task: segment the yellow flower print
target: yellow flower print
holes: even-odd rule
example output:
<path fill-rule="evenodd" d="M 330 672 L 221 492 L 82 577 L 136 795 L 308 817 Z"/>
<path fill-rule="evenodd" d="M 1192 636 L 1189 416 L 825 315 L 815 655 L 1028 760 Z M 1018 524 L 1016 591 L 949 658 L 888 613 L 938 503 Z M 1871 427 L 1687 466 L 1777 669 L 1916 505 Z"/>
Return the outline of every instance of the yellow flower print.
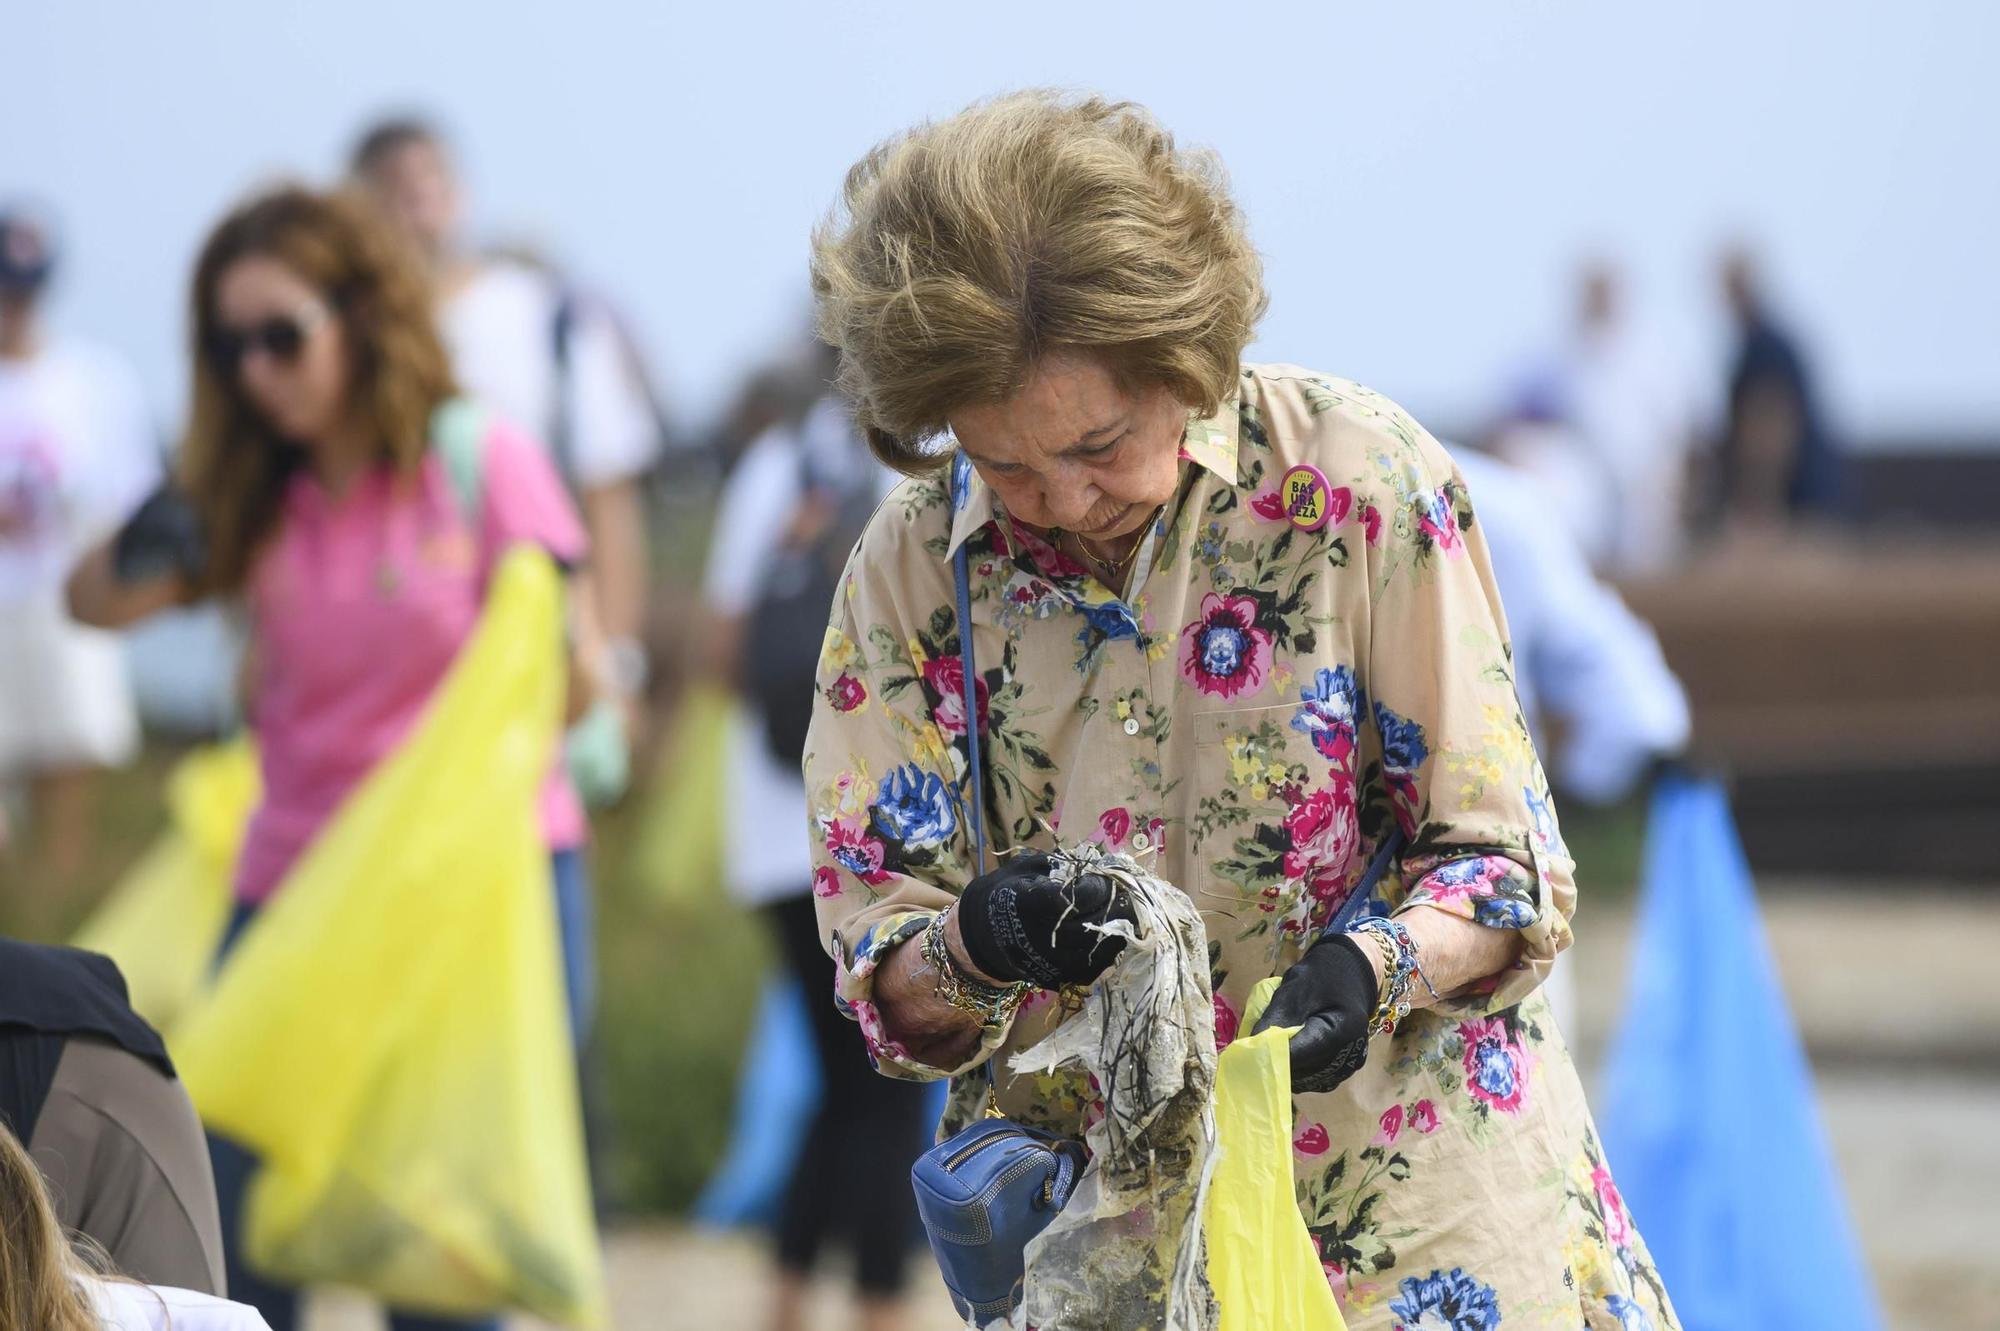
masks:
<path fill-rule="evenodd" d="M 1482 709 L 1486 728 L 1476 747 L 1446 746 L 1442 755 L 1443 771 L 1463 777 L 1458 790 L 1461 810 L 1470 810 L 1482 799 L 1488 785 L 1519 779 L 1508 775 L 1534 772 L 1537 764 L 1533 747 L 1517 710 L 1489 704 Z"/>
<path fill-rule="evenodd" d="M 834 817 L 853 816 L 864 812 L 872 805 L 877 789 L 869 775 L 866 762 L 857 760 L 855 769 L 841 772 L 821 789 L 816 804 L 822 809 L 830 807 Z"/>
<path fill-rule="evenodd" d="M 830 626 L 825 630 L 818 668 L 820 675 L 843 673 L 850 669 L 860 657 L 855 645 L 838 627 Z"/>
<path fill-rule="evenodd" d="M 946 764 L 948 755 L 954 752 L 937 725 L 928 719 L 918 722 L 912 721 L 900 713 L 892 713 L 894 728 L 898 732 L 904 751 L 921 766 L 933 769 L 943 768 Z"/>

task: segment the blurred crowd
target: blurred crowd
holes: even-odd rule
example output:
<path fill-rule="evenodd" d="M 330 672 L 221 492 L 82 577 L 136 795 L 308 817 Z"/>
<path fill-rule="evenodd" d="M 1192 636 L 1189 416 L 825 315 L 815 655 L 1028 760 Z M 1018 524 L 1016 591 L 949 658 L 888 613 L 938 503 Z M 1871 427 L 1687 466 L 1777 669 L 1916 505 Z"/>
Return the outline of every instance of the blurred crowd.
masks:
<path fill-rule="evenodd" d="M 578 1048 L 588 1050 L 595 987 L 586 810 L 611 807 L 673 742 L 694 685 L 735 694 L 725 771 L 727 877 L 739 901 L 765 918 L 784 971 L 815 1000 L 833 981 L 814 918 L 799 757 L 824 615 L 848 548 L 895 478 L 872 459 L 831 390 L 827 354 L 802 333 L 747 371 L 726 413 L 700 425 L 675 417 L 612 284 L 585 286 L 549 256 L 486 244 L 442 129 L 415 117 L 366 126 L 339 181 L 233 205 L 197 269 L 189 312 L 190 420 L 164 424 L 107 330 L 59 331 L 49 313 L 65 272 L 102 259 L 63 246 L 61 204 L 0 203 L 0 854 L 21 921 L 80 872 L 93 839 L 98 774 L 133 761 L 142 738 L 133 672 L 187 670 L 187 644 L 133 655 L 115 629 L 206 600 L 217 635 L 196 656 L 224 701 L 200 727 L 257 729 L 276 784 L 288 755 L 339 750 L 338 769 L 304 772 L 257 829 L 225 950 L 366 766 L 395 746 L 476 618 L 488 537 L 532 540 L 557 558 L 574 594 L 566 764 L 545 793 L 543 829 L 563 935 L 566 993 Z M 1670 576 L 1699 544 L 1770 541 L 1802 524 L 1839 524 L 1847 497 L 1842 452 L 1814 382 L 1810 351 L 1749 251 L 1731 248 L 1710 279 L 1736 331 L 1732 357 L 1703 383 L 1665 357 L 1615 265 L 1597 261 L 1580 272 L 1570 333 L 1492 394 L 1500 409 L 1453 443 L 1482 512 L 1513 630 L 1524 702 L 1561 788 L 1589 803 L 1621 800 L 1689 744 L 1689 704 L 1651 632 L 1616 587 Z M 807 1041 L 823 1093 L 775 1216 L 776 1331 L 802 1326 L 806 1282 L 826 1243 L 851 1238 L 864 1326 L 902 1326 L 912 1218 L 907 1188 L 882 1190 L 865 1234 L 843 1234 L 840 1214 L 926 1141 L 936 1106 L 910 1087 L 870 1075 L 853 1032 L 826 1001 L 813 1001 Z M 465 505 L 472 546 L 445 554 L 396 488 L 372 492 L 365 467 L 385 440 L 349 437 L 354 419 L 419 420 L 459 400 L 485 413 L 466 481 L 438 424 L 407 441 L 437 509 Z M 221 1293 L 224 1257 L 194 1241 L 160 1280 Z M 214 1141 L 221 1222 L 226 1231 L 254 1160 Z M 255 432 L 231 418 L 247 398 L 261 411 L 284 464 L 259 471 L 237 449 Z M 282 1330 L 291 1296 L 238 1269 L 232 1253 L 228 1280 Z M 140 1064 L 170 1077 L 166 1056 L 116 1015 L 103 1023 Z M 427 310 L 399 323 L 397 287 L 375 269 L 417 274 Z M 349 218 L 364 216 L 351 246 L 393 236 L 394 261 L 338 255 Z M 423 605 L 402 618 L 351 606 L 352 590 Z M 438 373 L 386 373 L 387 362 L 420 367 L 435 345 Z M 8 1126 L 31 1147 L 37 1127 L 24 1109 Z M 469 1325 L 401 1314 L 396 1326 Z"/>

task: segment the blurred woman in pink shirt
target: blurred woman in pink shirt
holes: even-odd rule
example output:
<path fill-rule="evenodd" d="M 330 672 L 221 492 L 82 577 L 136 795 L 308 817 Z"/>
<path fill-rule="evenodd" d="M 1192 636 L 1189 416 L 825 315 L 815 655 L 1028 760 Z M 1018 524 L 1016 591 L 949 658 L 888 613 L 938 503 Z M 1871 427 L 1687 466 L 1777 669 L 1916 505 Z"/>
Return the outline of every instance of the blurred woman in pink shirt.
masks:
<path fill-rule="evenodd" d="M 342 197 L 284 188 L 246 203 L 220 223 L 202 251 L 193 283 L 194 393 L 178 478 L 151 497 L 113 539 L 87 554 L 70 579 L 71 611 L 84 622 L 110 627 L 207 596 L 236 599 L 247 612 L 246 715 L 257 736 L 264 787 L 237 866 L 235 938 L 355 786 L 408 735 L 478 619 L 489 573 L 507 547 L 529 541 L 573 572 L 586 552 L 581 526 L 555 473 L 534 441 L 497 420 L 481 432 L 474 485 L 454 475 L 433 445 L 456 392 L 431 316 L 429 290 L 411 258 L 365 207 Z M 580 1025 L 588 1003 L 581 805 L 558 763 L 543 795 L 542 820 L 562 922 L 573 1019 Z M 235 1222 L 254 1162 L 237 1146 L 214 1142 L 233 1295 L 256 1305 L 276 1331 L 297 1325 L 298 1297 L 240 1268 Z M 572 614 L 572 716 L 591 701 L 588 615 Z M 395 1331 L 466 1324 L 395 1313 Z"/>

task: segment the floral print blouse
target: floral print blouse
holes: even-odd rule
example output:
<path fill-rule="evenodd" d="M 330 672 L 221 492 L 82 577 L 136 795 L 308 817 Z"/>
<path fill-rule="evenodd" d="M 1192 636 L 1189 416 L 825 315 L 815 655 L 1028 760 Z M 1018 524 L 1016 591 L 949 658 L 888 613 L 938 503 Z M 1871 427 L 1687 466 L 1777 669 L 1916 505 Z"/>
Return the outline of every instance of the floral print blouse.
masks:
<path fill-rule="evenodd" d="M 1288 366 L 1250 366 L 1217 416 L 1191 420 L 1182 443 L 1182 486 L 1145 538 L 1123 598 L 1006 512 L 965 461 L 895 490 L 859 543 L 826 634 L 806 763 L 819 915 L 838 969 L 836 1002 L 857 1021 L 879 1070 L 894 1077 L 954 1077 L 945 1134 L 976 1118 L 990 1094 L 1010 1117 L 1076 1134 L 1097 1105 L 1088 1081 L 1060 1074 L 1010 1075 L 1006 1055 L 1038 1040 L 1063 1016 L 1054 995 L 1038 994 L 1011 1021 L 992 1024 L 966 1067 L 927 1068 L 887 1036 L 871 997 L 874 968 L 981 872 L 968 822 L 981 817 L 991 853 L 1088 841 L 1141 857 L 1200 905 L 1209 936 L 1218 1046 L 1233 1040 L 1251 986 L 1286 969 L 1353 890 L 1394 826 L 1407 842 L 1365 909 L 1385 915 L 1424 904 L 1521 937 L 1515 967 L 1378 1037 L 1364 1068 L 1334 1092 L 1295 1097 L 1297 1199 L 1349 1324 L 1356 1328 L 1675 1328 L 1670 1303 L 1605 1165 L 1572 1063 L 1536 985 L 1567 941 L 1576 892 L 1546 784 L 1517 701 L 1503 615 L 1471 498 L 1446 452 L 1393 403 L 1359 386 Z M 967 716 L 951 558 L 962 545 L 969 557 L 976 715 Z M 1316 516 L 1299 513 L 1287 474 L 1304 463 L 1323 477 Z M 973 810 L 966 734 L 980 732 L 986 807 Z"/>

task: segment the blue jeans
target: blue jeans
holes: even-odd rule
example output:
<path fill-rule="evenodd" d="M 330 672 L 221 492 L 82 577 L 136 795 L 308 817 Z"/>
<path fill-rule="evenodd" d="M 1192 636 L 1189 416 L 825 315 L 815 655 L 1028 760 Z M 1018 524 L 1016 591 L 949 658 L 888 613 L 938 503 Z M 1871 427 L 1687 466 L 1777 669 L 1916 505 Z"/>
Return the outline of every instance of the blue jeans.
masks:
<path fill-rule="evenodd" d="M 297 1331 L 300 1320 L 301 1291 L 268 1281 L 249 1269 L 242 1260 L 240 1233 L 245 1198 L 258 1164 L 257 1157 L 243 1146 L 212 1133 L 207 1137 L 217 1189 L 229 1297 L 257 1308 L 273 1331 Z M 581 1049 L 589 1031 L 594 1007 L 596 974 L 590 886 L 581 850 L 554 851 L 551 858 L 551 875 L 563 955 L 565 989 L 576 1046 Z M 389 1310 L 389 1331 L 501 1331 L 499 1318 L 454 1319 Z M 238 904 L 216 955 L 219 964 L 255 917 L 255 906 Z"/>
<path fill-rule="evenodd" d="M 597 981 L 593 897 L 585 856 L 581 849 L 554 850 L 551 857 L 552 874 L 564 968 L 564 977 L 574 1045 L 579 1057 L 587 1044 L 594 1022 L 597 998 Z"/>

